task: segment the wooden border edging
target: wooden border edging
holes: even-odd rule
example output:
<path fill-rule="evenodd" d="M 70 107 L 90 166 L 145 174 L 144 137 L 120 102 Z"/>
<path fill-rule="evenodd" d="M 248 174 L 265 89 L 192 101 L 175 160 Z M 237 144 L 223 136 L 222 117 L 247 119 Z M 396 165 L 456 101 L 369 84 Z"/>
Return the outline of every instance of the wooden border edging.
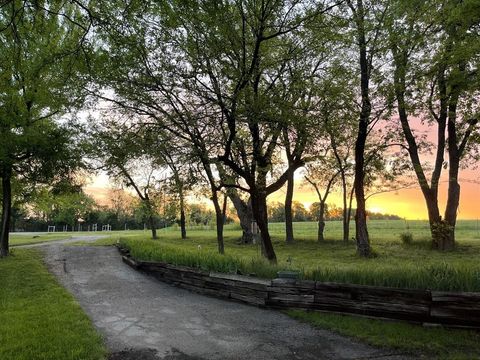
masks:
<path fill-rule="evenodd" d="M 372 317 L 402 320 L 419 323 L 438 324 L 450 326 L 480 328 L 480 293 L 447 292 L 335 283 L 329 283 L 307 280 L 274 279 L 268 280 L 245 276 L 204 271 L 199 269 L 156 262 L 138 261 L 131 257 L 128 250 L 119 248 L 123 262 L 135 269 L 143 271 L 164 282 L 202 294 L 239 301 L 258 306 L 279 309 L 301 309 L 353 314 Z"/>

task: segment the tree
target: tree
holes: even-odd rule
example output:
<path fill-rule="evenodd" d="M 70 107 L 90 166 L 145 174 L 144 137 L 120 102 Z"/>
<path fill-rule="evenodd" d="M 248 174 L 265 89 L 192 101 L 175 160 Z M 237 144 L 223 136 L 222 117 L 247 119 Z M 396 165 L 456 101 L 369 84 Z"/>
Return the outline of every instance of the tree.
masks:
<path fill-rule="evenodd" d="M 434 1 L 424 2 L 413 1 L 407 3 L 395 2 L 392 17 L 389 22 L 389 43 L 393 68 L 393 85 L 401 127 L 406 144 L 405 148 L 408 154 L 427 207 L 433 247 L 442 250 L 453 249 L 455 242 L 455 228 L 460 192 L 460 186 L 458 180 L 460 165 L 463 158 L 468 157 L 470 140 L 475 131 L 478 120 L 478 111 L 471 107 L 475 100 L 478 81 L 478 58 L 480 46 L 478 28 L 480 21 L 478 14 L 478 6 L 471 2 L 448 1 L 443 3 Z M 431 148 L 412 128 L 413 119 L 418 113 L 428 126 L 437 126 L 434 164 L 429 181 L 426 164 L 421 159 L 421 154 L 426 147 Z M 444 221 L 441 216 L 438 201 L 439 184 L 443 168 L 448 168 L 449 183 Z M 404 22 L 394 21 L 402 14 Z M 448 161 L 445 161 L 445 150 L 448 154 Z M 437 15 L 432 17 L 432 8 Z"/>
<path fill-rule="evenodd" d="M 262 254 L 273 262 L 277 261 L 268 230 L 267 207 L 266 197 L 282 187 L 291 171 L 303 165 L 301 155 L 297 154 L 287 170 L 270 182 L 273 160 L 279 150 L 278 144 L 284 127 L 292 117 L 297 99 L 288 97 L 291 89 L 302 88 L 304 78 L 300 73 L 313 71 L 306 63 L 292 71 L 295 62 L 300 63 L 306 52 L 307 32 L 301 32 L 302 25 L 308 21 L 312 22 L 328 9 L 320 4 L 312 8 L 308 2 L 293 2 L 287 1 L 256 3 L 206 1 L 202 2 L 176 2 L 163 6 L 134 3 L 122 14 L 123 18 L 113 15 L 105 32 L 110 66 L 117 66 L 105 83 L 116 91 L 116 98 L 110 100 L 156 124 L 177 137 L 190 143 L 201 162 L 211 185 L 212 196 L 217 218 L 217 238 L 220 245 L 223 238 L 220 222 L 222 211 L 217 192 L 222 185 L 215 180 L 216 164 L 221 163 L 239 177 L 244 184 L 234 186 L 250 193 L 253 215 L 260 229 L 262 237 Z M 106 9 L 106 13 L 112 13 L 112 9 Z"/>
<path fill-rule="evenodd" d="M 382 101 L 372 102 L 379 94 L 381 99 L 380 87 L 381 77 L 376 74 L 380 68 L 378 61 L 381 54 L 385 19 L 389 6 L 388 2 L 367 1 L 359 0 L 353 1 L 347 0 L 347 5 L 351 13 L 351 20 L 354 31 L 352 35 L 355 37 L 356 49 L 355 48 L 360 80 L 359 85 L 361 103 L 358 115 L 358 127 L 355 145 L 355 167 L 354 188 L 357 208 L 355 217 L 357 252 L 360 256 L 366 257 L 370 256 L 370 246 L 367 225 L 367 219 L 365 193 L 365 149 L 370 129 L 380 118 L 386 108 Z"/>
<path fill-rule="evenodd" d="M 319 207 L 317 216 L 318 224 L 318 229 L 317 240 L 320 242 L 324 241 L 325 217 L 327 209 L 327 200 L 332 188 L 340 173 L 337 166 L 336 158 L 328 155 L 321 157 L 319 157 L 316 162 L 312 162 L 307 165 L 306 170 L 305 180 L 314 188 L 319 200 Z"/>
<path fill-rule="evenodd" d="M 156 203 L 156 198 L 163 194 L 167 176 L 165 164 L 159 164 L 157 159 L 144 150 L 148 144 L 148 138 L 131 132 L 128 123 L 122 123 L 112 118 L 104 120 L 103 124 L 98 123 L 92 130 L 93 147 L 95 151 L 93 155 L 100 163 L 100 168 L 107 171 L 108 175 L 122 184 L 133 189 L 141 201 L 142 205 L 142 210 L 148 223 L 152 233 L 152 239 L 158 239 L 155 219 L 157 214 Z M 115 114 L 110 113 L 111 117 Z"/>
<path fill-rule="evenodd" d="M 164 163 L 171 170 L 167 180 L 168 185 L 167 190 L 174 198 L 178 198 L 180 214 L 180 229 L 182 239 L 186 239 L 186 217 L 185 213 L 186 205 L 186 192 L 192 187 L 196 180 L 193 176 L 194 172 L 190 163 L 192 155 L 188 146 L 186 147 L 179 144 L 175 144 L 175 138 L 162 131 L 146 131 L 147 138 L 151 138 L 152 144 L 145 144 L 145 151 L 147 151 L 159 159 L 158 163 Z"/>
<path fill-rule="evenodd" d="M 82 182 L 78 181 L 78 177 L 73 176 L 71 177 L 62 179 L 55 183 L 37 188 L 30 200 L 28 205 L 32 212 L 47 222 L 52 222 L 58 224 L 69 225 L 73 229 L 81 220 L 85 220 L 87 216 L 94 208 L 96 204 L 93 198 L 84 193 L 82 186 Z"/>
<path fill-rule="evenodd" d="M 67 126 L 55 121 L 70 110 L 80 105 L 84 95 L 80 90 L 84 83 L 81 74 L 84 70 L 84 55 L 88 53 L 86 37 L 90 20 L 75 5 L 58 1 L 51 1 L 46 8 L 43 3 L 27 1 L 10 1 L 0 8 L 0 41 L 2 49 L 0 57 L 0 136 L 2 140 L 0 144 L 0 174 L 2 185 L 2 213 L 0 239 L 0 256 L 8 255 L 8 246 L 12 200 L 12 179 L 17 178 L 23 181 L 46 182 L 53 178 L 69 172 L 79 164 L 81 152 L 72 138 L 75 132 Z"/>

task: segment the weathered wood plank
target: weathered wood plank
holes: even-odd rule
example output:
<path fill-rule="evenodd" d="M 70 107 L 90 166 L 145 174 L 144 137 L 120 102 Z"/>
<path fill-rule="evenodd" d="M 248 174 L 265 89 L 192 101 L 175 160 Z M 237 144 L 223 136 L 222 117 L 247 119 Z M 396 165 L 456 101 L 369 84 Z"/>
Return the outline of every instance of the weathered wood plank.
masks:
<path fill-rule="evenodd" d="M 233 274 L 229 274 L 213 272 L 210 272 L 209 275 L 211 278 L 215 278 L 226 279 L 235 281 L 239 282 L 243 282 L 251 284 L 257 284 L 261 285 L 266 286 L 271 284 L 271 280 L 262 279 L 258 278 L 241 275 Z"/>
<path fill-rule="evenodd" d="M 262 306 L 265 306 L 265 301 L 266 301 L 264 297 L 259 297 L 248 295 L 239 294 L 231 291 L 230 296 L 231 298 L 237 300 L 250 304 Z"/>
<path fill-rule="evenodd" d="M 266 291 L 261 291 L 247 288 L 239 287 L 231 287 L 230 290 L 233 293 L 239 294 L 240 295 L 253 296 L 257 297 L 266 298 L 268 297 L 268 292 Z"/>
<path fill-rule="evenodd" d="M 215 297 L 228 298 L 230 297 L 230 292 L 228 291 L 222 290 L 218 290 L 206 288 L 198 287 L 183 283 L 179 283 L 179 287 L 196 292 L 202 294 L 211 296 Z"/>
<path fill-rule="evenodd" d="M 305 280 L 283 279 L 273 279 L 271 282 L 271 287 L 291 288 L 308 289 L 315 289 L 316 282 L 311 280 Z"/>
<path fill-rule="evenodd" d="M 269 300 L 275 301 L 278 302 L 283 302 L 283 301 L 287 302 L 306 303 L 313 304 L 314 302 L 314 295 L 303 295 L 299 294 L 295 295 L 289 294 L 282 294 L 270 293 L 269 296 Z"/>
<path fill-rule="evenodd" d="M 124 255 L 123 257 L 122 255 L 122 261 L 131 267 L 135 269 L 139 269 L 140 267 L 138 263 L 132 258 L 128 256 Z"/>

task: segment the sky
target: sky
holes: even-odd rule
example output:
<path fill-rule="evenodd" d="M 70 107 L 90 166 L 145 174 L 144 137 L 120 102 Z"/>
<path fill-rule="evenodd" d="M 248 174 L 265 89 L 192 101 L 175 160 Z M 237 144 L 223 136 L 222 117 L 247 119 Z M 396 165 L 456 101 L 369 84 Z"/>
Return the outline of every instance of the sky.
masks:
<path fill-rule="evenodd" d="M 367 209 L 373 212 L 377 212 L 394 214 L 406 219 L 414 220 L 427 218 L 427 212 L 423 196 L 419 188 L 415 187 L 413 188 L 400 190 L 373 196 L 367 202 Z M 462 170 L 460 177 L 461 181 L 461 195 L 458 219 L 480 219 L 480 169 Z M 108 193 L 111 188 L 107 175 L 100 175 L 92 179 L 92 182 L 86 186 L 85 191 L 96 199 L 100 204 L 108 204 Z M 301 179 L 297 178 L 297 183 L 294 194 L 294 200 L 302 203 L 307 207 L 318 200 L 316 193 L 310 188 L 301 184 Z M 439 196 L 441 213 L 443 214 L 446 200 L 447 186 L 445 176 L 440 187 Z M 285 189 L 283 188 L 269 196 L 269 201 L 273 201 L 284 202 L 285 194 Z M 331 194 L 327 203 L 334 204 L 341 207 L 341 194 L 337 192 Z M 469 182 L 478 180 L 479 183 Z"/>
<path fill-rule="evenodd" d="M 428 217 L 426 205 L 421 191 L 416 182 L 416 178 L 413 172 L 408 175 L 415 185 L 411 188 L 375 195 L 367 199 L 367 210 L 374 212 L 393 214 L 409 220 L 424 219 Z M 467 169 L 461 169 L 459 177 L 461 188 L 460 204 L 458 212 L 458 219 L 480 219 L 480 164 L 476 163 L 477 167 L 471 166 Z M 94 197 L 101 204 L 109 204 L 109 191 L 112 187 L 106 174 L 102 174 L 93 178 L 90 184 L 86 186 L 85 191 Z M 301 171 L 296 171 L 295 178 L 294 201 L 298 201 L 304 204 L 307 208 L 313 203 L 318 201 L 315 191 L 310 187 L 303 184 Z M 410 121 L 414 133 L 418 135 L 425 134 L 428 141 L 435 145 L 436 127 L 431 126 L 417 118 L 412 117 Z M 444 213 L 447 195 L 447 170 L 443 170 L 439 192 L 439 198 L 440 214 Z M 268 200 L 283 203 L 285 198 L 285 187 L 269 196 Z M 334 192 L 329 197 L 326 203 L 342 206 L 341 192 Z M 434 154 L 420 154 L 422 163 L 434 163 Z M 205 199 L 204 203 L 209 204 L 209 200 Z M 448 160 L 447 153 L 444 160 Z M 428 178 L 430 172 L 426 171 Z"/>

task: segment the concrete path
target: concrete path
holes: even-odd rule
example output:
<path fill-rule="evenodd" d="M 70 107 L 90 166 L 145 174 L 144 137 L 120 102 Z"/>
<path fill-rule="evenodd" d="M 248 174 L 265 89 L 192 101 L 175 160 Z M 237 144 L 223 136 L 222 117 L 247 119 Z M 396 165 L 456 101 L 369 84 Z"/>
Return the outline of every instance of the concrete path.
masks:
<path fill-rule="evenodd" d="M 162 283 L 123 264 L 117 250 L 112 247 L 65 246 L 51 243 L 43 245 L 46 261 L 50 269 L 76 298 L 97 327 L 104 335 L 107 346 L 113 353 L 112 359 L 263 359 L 406 359 L 399 354 L 386 350 L 376 349 L 326 331 L 316 329 L 292 319 L 282 313 L 200 295 Z"/>
<path fill-rule="evenodd" d="M 66 239 L 52 240 L 30 244 L 18 245 L 12 245 L 11 248 L 24 248 L 41 247 L 57 245 L 64 245 L 79 242 L 93 242 L 100 239 L 108 237 L 108 235 L 99 236 L 97 235 L 93 236 L 89 235 L 84 235 L 86 236 L 80 235 L 82 236 L 73 236 L 70 238 Z"/>

